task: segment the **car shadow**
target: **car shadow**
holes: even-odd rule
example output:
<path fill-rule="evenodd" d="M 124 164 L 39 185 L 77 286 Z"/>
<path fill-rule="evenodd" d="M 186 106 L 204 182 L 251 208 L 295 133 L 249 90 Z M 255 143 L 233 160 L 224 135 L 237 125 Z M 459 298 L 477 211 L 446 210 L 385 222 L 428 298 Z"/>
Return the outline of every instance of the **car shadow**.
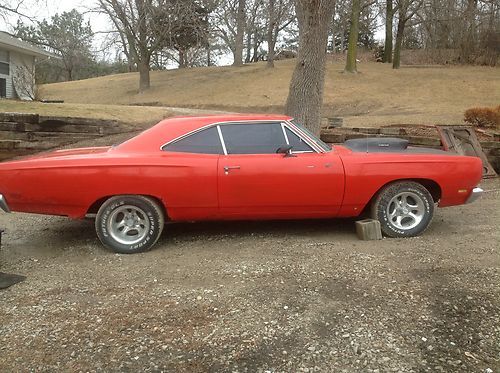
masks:
<path fill-rule="evenodd" d="M 215 222 L 173 223 L 167 224 L 160 239 L 160 244 L 167 244 L 173 241 L 179 242 L 184 241 L 202 240 L 208 237 L 213 239 L 230 237 L 239 238 L 262 237 L 268 236 L 285 238 L 307 236 L 337 235 L 340 238 L 352 238 L 355 233 L 355 219 L 310 219 L 308 220 L 283 220 L 261 221 L 219 221 Z"/>

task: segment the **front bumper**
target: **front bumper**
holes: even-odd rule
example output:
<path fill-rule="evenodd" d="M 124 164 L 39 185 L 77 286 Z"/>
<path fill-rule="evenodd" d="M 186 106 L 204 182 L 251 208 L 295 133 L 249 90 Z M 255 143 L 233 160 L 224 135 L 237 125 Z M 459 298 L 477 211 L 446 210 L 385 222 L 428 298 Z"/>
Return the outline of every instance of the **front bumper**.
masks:
<path fill-rule="evenodd" d="M 482 194 L 484 192 L 482 188 L 476 187 L 476 189 L 475 187 L 466 201 L 465 204 L 471 203 L 478 199 Z"/>
<path fill-rule="evenodd" d="M 1 193 L 0 196 L 0 209 L 1 209 L 6 212 L 9 213 L 11 212 L 9 208 L 5 199 Z"/>

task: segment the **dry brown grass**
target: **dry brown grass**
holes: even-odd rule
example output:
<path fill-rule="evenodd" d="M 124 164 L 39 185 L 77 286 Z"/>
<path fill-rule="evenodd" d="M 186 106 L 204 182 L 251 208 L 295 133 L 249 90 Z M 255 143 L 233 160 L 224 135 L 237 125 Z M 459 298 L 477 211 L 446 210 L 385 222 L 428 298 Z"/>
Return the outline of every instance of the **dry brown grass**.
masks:
<path fill-rule="evenodd" d="M 146 107 L 100 104 L 75 103 L 53 104 L 46 104 L 38 102 L 26 102 L 14 100 L 0 100 L 0 112 L 36 113 L 40 115 L 53 116 L 61 116 L 91 118 L 114 120 L 130 124 L 150 124 L 155 123 L 164 118 L 176 114 L 167 108 L 159 107 Z"/>
<path fill-rule="evenodd" d="M 464 121 L 478 127 L 483 127 L 487 128 L 500 129 L 500 105 L 496 106 L 498 107 L 490 108 L 485 107 L 481 108 L 472 108 L 467 110 L 464 114 Z"/>
<path fill-rule="evenodd" d="M 453 124 L 462 123 L 464 110 L 477 106 L 496 106 L 500 101 L 500 68 L 456 66 L 408 67 L 393 71 L 388 64 L 367 62 L 358 64 L 359 75 L 342 74 L 343 62 L 329 62 L 327 69 L 323 116 L 344 116 L 346 125 L 376 125 L 412 123 L 427 124 Z M 73 82 L 66 82 L 42 86 L 40 90 L 43 98 L 62 99 L 69 103 L 166 106 L 236 111 L 282 112 L 288 91 L 289 83 L 294 64 L 294 60 L 278 61 L 275 69 L 266 69 L 265 63 L 250 64 L 240 68 L 228 67 L 213 67 L 151 72 L 152 87 L 147 93 L 137 94 L 138 77 L 137 73 L 122 74 Z"/>

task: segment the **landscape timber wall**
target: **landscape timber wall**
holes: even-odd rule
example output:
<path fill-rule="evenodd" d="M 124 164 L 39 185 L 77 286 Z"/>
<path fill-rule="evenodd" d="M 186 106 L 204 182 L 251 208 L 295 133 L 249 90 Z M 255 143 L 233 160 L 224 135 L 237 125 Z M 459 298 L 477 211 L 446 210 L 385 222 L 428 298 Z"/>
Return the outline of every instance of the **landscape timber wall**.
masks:
<path fill-rule="evenodd" d="M 0 113 L 0 161 L 18 156 L 32 154 L 67 145 L 86 139 L 90 139 L 121 132 L 121 127 L 118 121 L 83 118 L 66 117 L 42 116 L 35 114 L 7 113 Z"/>
<path fill-rule="evenodd" d="M 328 143 L 341 144 L 349 139 L 372 137 L 395 137 L 407 139 L 411 146 L 416 146 L 442 149 L 441 141 L 435 127 L 429 126 L 425 126 L 418 128 L 409 126 L 405 127 L 391 127 L 378 128 L 372 127 L 356 127 L 352 128 L 344 127 L 338 127 L 331 129 L 326 129 L 321 132 L 321 139 Z M 481 146 L 490 163 L 498 174 L 500 174 L 500 134 L 496 133 L 487 140 L 480 141 Z M 414 135 L 420 131 L 426 134 L 424 136 Z"/>

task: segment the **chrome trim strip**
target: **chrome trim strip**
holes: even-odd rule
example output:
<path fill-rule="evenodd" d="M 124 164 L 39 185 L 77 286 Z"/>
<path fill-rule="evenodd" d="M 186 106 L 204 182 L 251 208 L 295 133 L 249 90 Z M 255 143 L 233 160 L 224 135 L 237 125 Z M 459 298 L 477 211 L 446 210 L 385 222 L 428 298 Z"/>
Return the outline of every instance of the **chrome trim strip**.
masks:
<path fill-rule="evenodd" d="M 285 127 L 285 123 L 283 122 L 282 121 L 281 126 L 282 130 L 285 140 L 288 146 L 289 144 L 290 146 L 290 143 L 288 137 L 286 133 Z"/>
<path fill-rule="evenodd" d="M 323 149 L 312 140 L 307 134 L 303 132 L 290 121 L 286 121 L 286 124 L 289 129 L 295 134 L 303 140 L 315 151 L 318 153 L 326 153 L 324 149 Z"/>
<path fill-rule="evenodd" d="M 217 124 L 217 129 L 219 136 L 219 138 L 221 142 L 224 154 L 224 155 L 228 155 L 227 150 L 225 143 L 220 126 L 218 125 Z"/>
<path fill-rule="evenodd" d="M 5 199 L 1 193 L 0 196 L 0 208 L 7 213 L 9 213 L 11 212 Z"/>
<path fill-rule="evenodd" d="M 482 188 L 476 187 L 475 187 L 468 198 L 465 203 L 467 204 L 471 203 L 475 201 L 481 196 L 484 191 Z"/>
<path fill-rule="evenodd" d="M 322 149 L 316 146 L 315 148 L 316 143 L 315 142 L 310 140 L 308 137 L 303 137 L 302 132 L 298 133 L 296 131 L 295 127 L 293 128 L 290 127 L 289 122 L 284 122 L 283 125 L 287 128 L 294 134 L 307 144 L 313 150 L 309 151 L 293 151 L 293 148 L 291 153 L 295 154 L 308 153 L 315 153 L 313 152 L 320 153 Z M 287 135 L 286 138 L 289 145 L 288 139 Z M 286 135 L 286 130 L 285 133 Z"/>

